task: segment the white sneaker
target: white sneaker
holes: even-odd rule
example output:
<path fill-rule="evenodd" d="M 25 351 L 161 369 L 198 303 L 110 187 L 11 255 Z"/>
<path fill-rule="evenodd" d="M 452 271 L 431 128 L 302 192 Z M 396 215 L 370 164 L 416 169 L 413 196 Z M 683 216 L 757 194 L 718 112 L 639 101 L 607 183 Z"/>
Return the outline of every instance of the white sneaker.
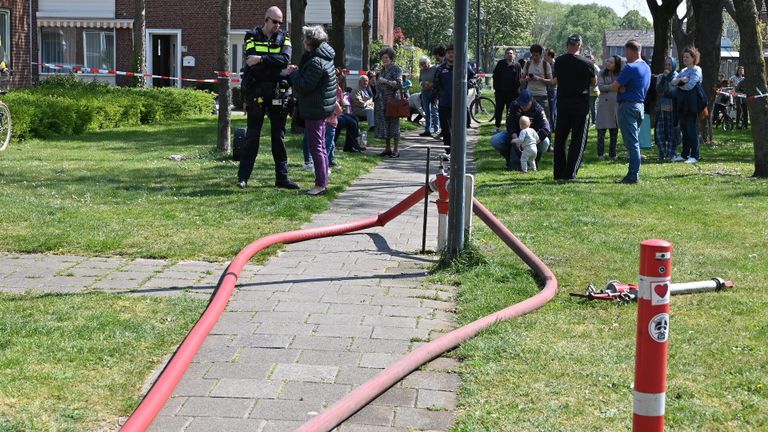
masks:
<path fill-rule="evenodd" d="M 685 163 L 691 164 L 693 163 L 697 163 L 697 159 L 690 157 L 686 160 L 685 159 Z"/>
<path fill-rule="evenodd" d="M 673 162 L 679 162 L 687 160 L 678 155 L 676 155 L 670 160 Z"/>
<path fill-rule="evenodd" d="M 313 162 L 307 162 L 309 163 L 304 163 L 303 168 L 306 169 L 314 169 L 314 165 Z"/>

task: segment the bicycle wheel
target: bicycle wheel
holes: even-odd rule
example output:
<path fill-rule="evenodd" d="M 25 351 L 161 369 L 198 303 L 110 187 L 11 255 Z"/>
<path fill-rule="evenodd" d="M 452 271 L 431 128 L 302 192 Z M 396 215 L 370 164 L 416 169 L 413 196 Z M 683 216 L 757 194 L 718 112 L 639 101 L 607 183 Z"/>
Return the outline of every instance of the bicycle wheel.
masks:
<path fill-rule="evenodd" d="M 722 124 L 722 129 L 725 131 L 732 131 L 734 128 L 734 122 L 732 118 L 727 115 L 723 117 Z"/>
<path fill-rule="evenodd" d="M 9 108 L 2 102 L 0 102 L 0 152 L 6 149 L 10 141 L 12 128 L 11 127 L 11 114 Z"/>
<path fill-rule="evenodd" d="M 473 120 L 478 123 L 486 123 L 494 120 L 495 110 L 495 102 L 489 98 L 484 96 L 481 96 L 473 101 L 470 107 L 470 114 Z"/>

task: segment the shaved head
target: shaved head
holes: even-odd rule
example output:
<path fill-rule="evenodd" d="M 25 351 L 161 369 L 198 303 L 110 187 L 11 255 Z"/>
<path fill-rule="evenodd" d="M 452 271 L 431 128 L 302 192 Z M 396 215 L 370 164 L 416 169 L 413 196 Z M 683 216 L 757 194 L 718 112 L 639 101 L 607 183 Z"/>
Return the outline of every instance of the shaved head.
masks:
<path fill-rule="evenodd" d="M 273 7 L 268 8 L 265 13 L 265 18 L 277 18 L 282 19 L 283 14 L 279 7 L 275 6 L 271 6 Z"/>

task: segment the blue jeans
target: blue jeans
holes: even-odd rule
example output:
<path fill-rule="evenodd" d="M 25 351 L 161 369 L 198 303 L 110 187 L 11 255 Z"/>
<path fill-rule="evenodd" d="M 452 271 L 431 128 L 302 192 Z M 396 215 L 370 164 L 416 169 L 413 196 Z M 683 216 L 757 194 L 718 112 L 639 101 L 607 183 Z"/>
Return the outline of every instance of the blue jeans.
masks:
<path fill-rule="evenodd" d="M 490 140 L 491 146 L 505 158 L 506 164 L 509 169 L 521 169 L 520 161 L 521 157 L 521 153 L 517 149 L 511 142 L 509 138 L 509 133 L 505 130 L 493 135 Z M 536 159 L 537 166 L 542 156 L 550 147 L 550 141 L 548 137 L 540 141 L 537 145 L 537 149 L 538 151 Z"/>
<path fill-rule="evenodd" d="M 432 103 L 432 89 L 427 90 L 422 90 L 420 97 L 422 108 L 425 113 L 425 132 L 438 132 L 440 129 L 439 117 L 437 108 Z"/>
<path fill-rule="evenodd" d="M 699 140 L 697 130 L 697 113 L 684 113 L 679 118 L 683 144 L 682 149 L 681 156 L 686 159 L 690 157 L 698 160 L 700 156 L 699 151 Z"/>
<path fill-rule="evenodd" d="M 639 181 L 639 172 L 641 161 L 639 139 L 639 132 L 644 116 L 644 104 L 635 102 L 620 102 L 618 112 L 618 122 L 629 157 L 629 168 L 626 176 L 626 180 Z"/>

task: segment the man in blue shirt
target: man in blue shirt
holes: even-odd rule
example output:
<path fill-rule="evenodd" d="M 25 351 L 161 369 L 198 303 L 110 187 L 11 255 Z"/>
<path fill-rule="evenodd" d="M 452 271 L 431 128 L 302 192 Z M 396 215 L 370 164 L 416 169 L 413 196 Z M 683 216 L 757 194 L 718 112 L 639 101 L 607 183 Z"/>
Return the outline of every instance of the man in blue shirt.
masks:
<path fill-rule="evenodd" d="M 625 56 L 628 62 L 622 69 L 618 77 L 613 84 L 613 90 L 617 92 L 618 112 L 618 121 L 622 136 L 629 155 L 629 166 L 627 175 L 616 182 L 623 184 L 636 184 L 639 180 L 639 172 L 641 161 L 639 141 L 639 131 L 644 115 L 644 102 L 650 83 L 651 74 L 649 65 L 640 59 L 641 46 L 638 41 L 632 39 L 625 42 Z"/>
<path fill-rule="evenodd" d="M 454 64 L 454 49 L 451 43 L 446 48 L 446 54 L 445 61 L 439 65 L 435 73 L 432 90 L 432 99 L 439 99 L 438 110 L 440 125 L 443 135 L 443 144 L 446 148 L 446 153 L 450 154 L 451 144 L 452 95 L 453 89 L 452 81 Z M 467 66 L 467 79 L 474 79 L 475 73 L 471 67 Z"/>

